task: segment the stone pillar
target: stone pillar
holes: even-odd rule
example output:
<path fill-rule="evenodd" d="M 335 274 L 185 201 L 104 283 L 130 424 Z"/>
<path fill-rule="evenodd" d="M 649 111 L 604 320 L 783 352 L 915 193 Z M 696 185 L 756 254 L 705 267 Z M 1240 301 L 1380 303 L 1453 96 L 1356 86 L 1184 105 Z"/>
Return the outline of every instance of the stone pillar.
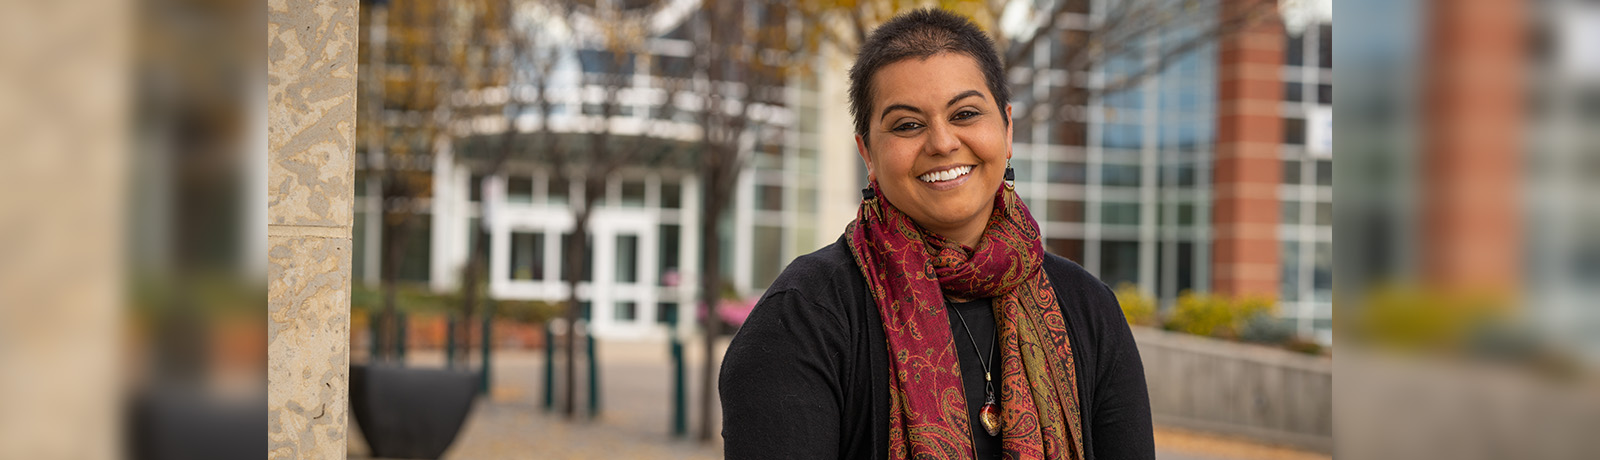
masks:
<path fill-rule="evenodd" d="M 1520 165 L 1523 88 L 1520 74 L 1525 65 L 1525 3 L 1488 0 L 1454 0 L 1426 2 L 1428 15 L 1422 109 L 1424 122 L 1420 173 L 1422 201 L 1420 269 L 1423 281 L 1434 287 L 1455 291 L 1498 296 L 1514 294 L 1522 268 L 1520 256 L 1522 213 L 1520 209 L 1522 171 Z"/>
<path fill-rule="evenodd" d="M 356 125 L 357 0 L 270 0 L 268 23 L 268 296 L 268 459 L 333 459 L 346 457 L 346 438 L 349 353 L 349 314 L 351 270 L 354 130 Z"/>
<path fill-rule="evenodd" d="M 1283 130 L 1279 106 L 1281 100 L 1284 35 L 1281 20 L 1274 15 L 1220 39 L 1218 46 L 1218 73 L 1216 149 L 1213 174 L 1213 252 L 1211 267 L 1213 291 L 1226 295 L 1256 295 L 1276 298 L 1280 273 L 1277 232 L 1279 209 L 1277 191 L 1281 178 L 1280 150 Z M 1237 17 L 1246 8 L 1275 8 L 1275 1 L 1253 0 L 1221 3 L 1221 17 Z"/>

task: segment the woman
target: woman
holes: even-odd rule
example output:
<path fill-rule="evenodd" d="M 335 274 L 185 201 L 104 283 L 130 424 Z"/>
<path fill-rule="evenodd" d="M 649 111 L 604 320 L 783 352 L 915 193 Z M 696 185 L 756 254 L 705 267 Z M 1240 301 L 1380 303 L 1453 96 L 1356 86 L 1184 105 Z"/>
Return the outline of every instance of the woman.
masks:
<path fill-rule="evenodd" d="M 836 243 L 791 262 L 753 311 L 727 349 L 720 378 L 727 458 L 950 458 L 1105 459 L 1154 458 L 1149 408 L 1142 366 L 1129 329 L 1110 290 L 1074 262 L 1042 252 L 1037 224 L 1010 186 L 1011 110 L 998 56 L 988 36 L 966 19 L 944 11 L 921 10 L 899 15 L 871 33 L 849 75 L 857 147 L 870 175 L 857 218 Z"/>

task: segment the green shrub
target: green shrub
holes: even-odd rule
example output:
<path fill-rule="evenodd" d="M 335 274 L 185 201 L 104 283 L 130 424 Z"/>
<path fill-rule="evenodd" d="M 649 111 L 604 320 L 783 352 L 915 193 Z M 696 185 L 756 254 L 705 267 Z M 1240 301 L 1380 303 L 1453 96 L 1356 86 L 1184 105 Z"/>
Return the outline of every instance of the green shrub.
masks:
<path fill-rule="evenodd" d="M 1157 324 L 1156 300 L 1145 295 L 1132 283 L 1124 282 L 1117 285 L 1115 294 L 1126 319 L 1130 325 L 1153 326 Z"/>
<path fill-rule="evenodd" d="M 1274 311 L 1274 304 L 1269 300 L 1258 298 L 1248 298 L 1232 299 L 1218 295 L 1186 292 L 1179 297 L 1175 307 L 1165 322 L 1165 329 L 1226 339 L 1239 339 L 1247 324 L 1255 318 L 1262 317 L 1270 318 Z"/>

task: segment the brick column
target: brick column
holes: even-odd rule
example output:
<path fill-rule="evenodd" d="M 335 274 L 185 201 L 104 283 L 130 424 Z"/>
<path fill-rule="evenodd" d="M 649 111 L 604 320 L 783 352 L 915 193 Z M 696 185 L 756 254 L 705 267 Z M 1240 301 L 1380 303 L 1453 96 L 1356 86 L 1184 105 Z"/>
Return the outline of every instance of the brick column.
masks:
<path fill-rule="evenodd" d="M 1423 282 L 1437 288 L 1494 295 L 1511 294 L 1516 288 L 1520 274 L 1520 162 L 1522 86 L 1520 72 L 1526 64 L 1522 3 L 1491 0 L 1453 0 L 1428 2 L 1428 26 L 1423 104 L 1423 147 L 1420 172 L 1422 201 L 1420 269 Z"/>
<path fill-rule="evenodd" d="M 1223 295 L 1259 295 L 1277 298 L 1280 269 L 1277 231 L 1279 208 L 1277 190 L 1282 177 L 1279 153 L 1283 130 L 1279 109 L 1281 96 L 1284 35 L 1281 19 L 1272 13 L 1269 18 L 1252 23 L 1248 28 L 1223 37 L 1218 43 L 1218 75 L 1216 148 L 1213 175 L 1213 212 L 1212 290 Z M 1250 0 L 1221 3 L 1221 18 L 1236 17 L 1248 8 L 1265 8 L 1275 11 L 1274 1 Z"/>
<path fill-rule="evenodd" d="M 268 245 L 268 459 L 343 459 L 346 455 L 350 281 L 352 236 L 353 168 L 357 63 L 357 0 L 273 0 L 268 3 Z"/>

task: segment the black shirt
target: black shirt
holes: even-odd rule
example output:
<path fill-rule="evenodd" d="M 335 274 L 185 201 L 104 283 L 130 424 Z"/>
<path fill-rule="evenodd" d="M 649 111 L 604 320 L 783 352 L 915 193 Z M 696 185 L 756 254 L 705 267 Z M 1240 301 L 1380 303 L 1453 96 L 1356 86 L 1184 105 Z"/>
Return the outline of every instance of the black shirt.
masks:
<path fill-rule="evenodd" d="M 724 358 L 719 379 L 726 458 L 877 459 L 887 458 L 889 417 L 887 347 L 881 317 L 843 237 L 821 250 L 795 259 L 773 283 L 731 342 Z M 1058 256 L 1047 255 L 1043 265 L 1061 306 L 1073 352 L 1086 459 L 1153 459 L 1154 451 L 1148 396 L 1141 362 L 1131 333 L 1111 290 L 1077 264 Z"/>
<path fill-rule="evenodd" d="M 952 339 L 960 365 L 964 392 L 971 422 L 972 436 L 978 459 L 1001 459 L 1001 445 L 999 436 L 990 436 L 979 420 L 978 415 L 986 400 L 987 392 L 984 375 L 987 366 L 992 378 L 998 378 L 1000 373 L 996 364 L 999 358 L 999 350 L 995 347 L 996 329 L 992 307 L 992 298 L 973 301 L 946 304 L 950 308 L 947 312 L 952 331 Z M 995 393 L 995 399 L 999 406 L 999 394 Z M 992 391 L 999 392 L 998 386 L 994 386 Z M 979 361 L 979 353 L 986 355 Z"/>

